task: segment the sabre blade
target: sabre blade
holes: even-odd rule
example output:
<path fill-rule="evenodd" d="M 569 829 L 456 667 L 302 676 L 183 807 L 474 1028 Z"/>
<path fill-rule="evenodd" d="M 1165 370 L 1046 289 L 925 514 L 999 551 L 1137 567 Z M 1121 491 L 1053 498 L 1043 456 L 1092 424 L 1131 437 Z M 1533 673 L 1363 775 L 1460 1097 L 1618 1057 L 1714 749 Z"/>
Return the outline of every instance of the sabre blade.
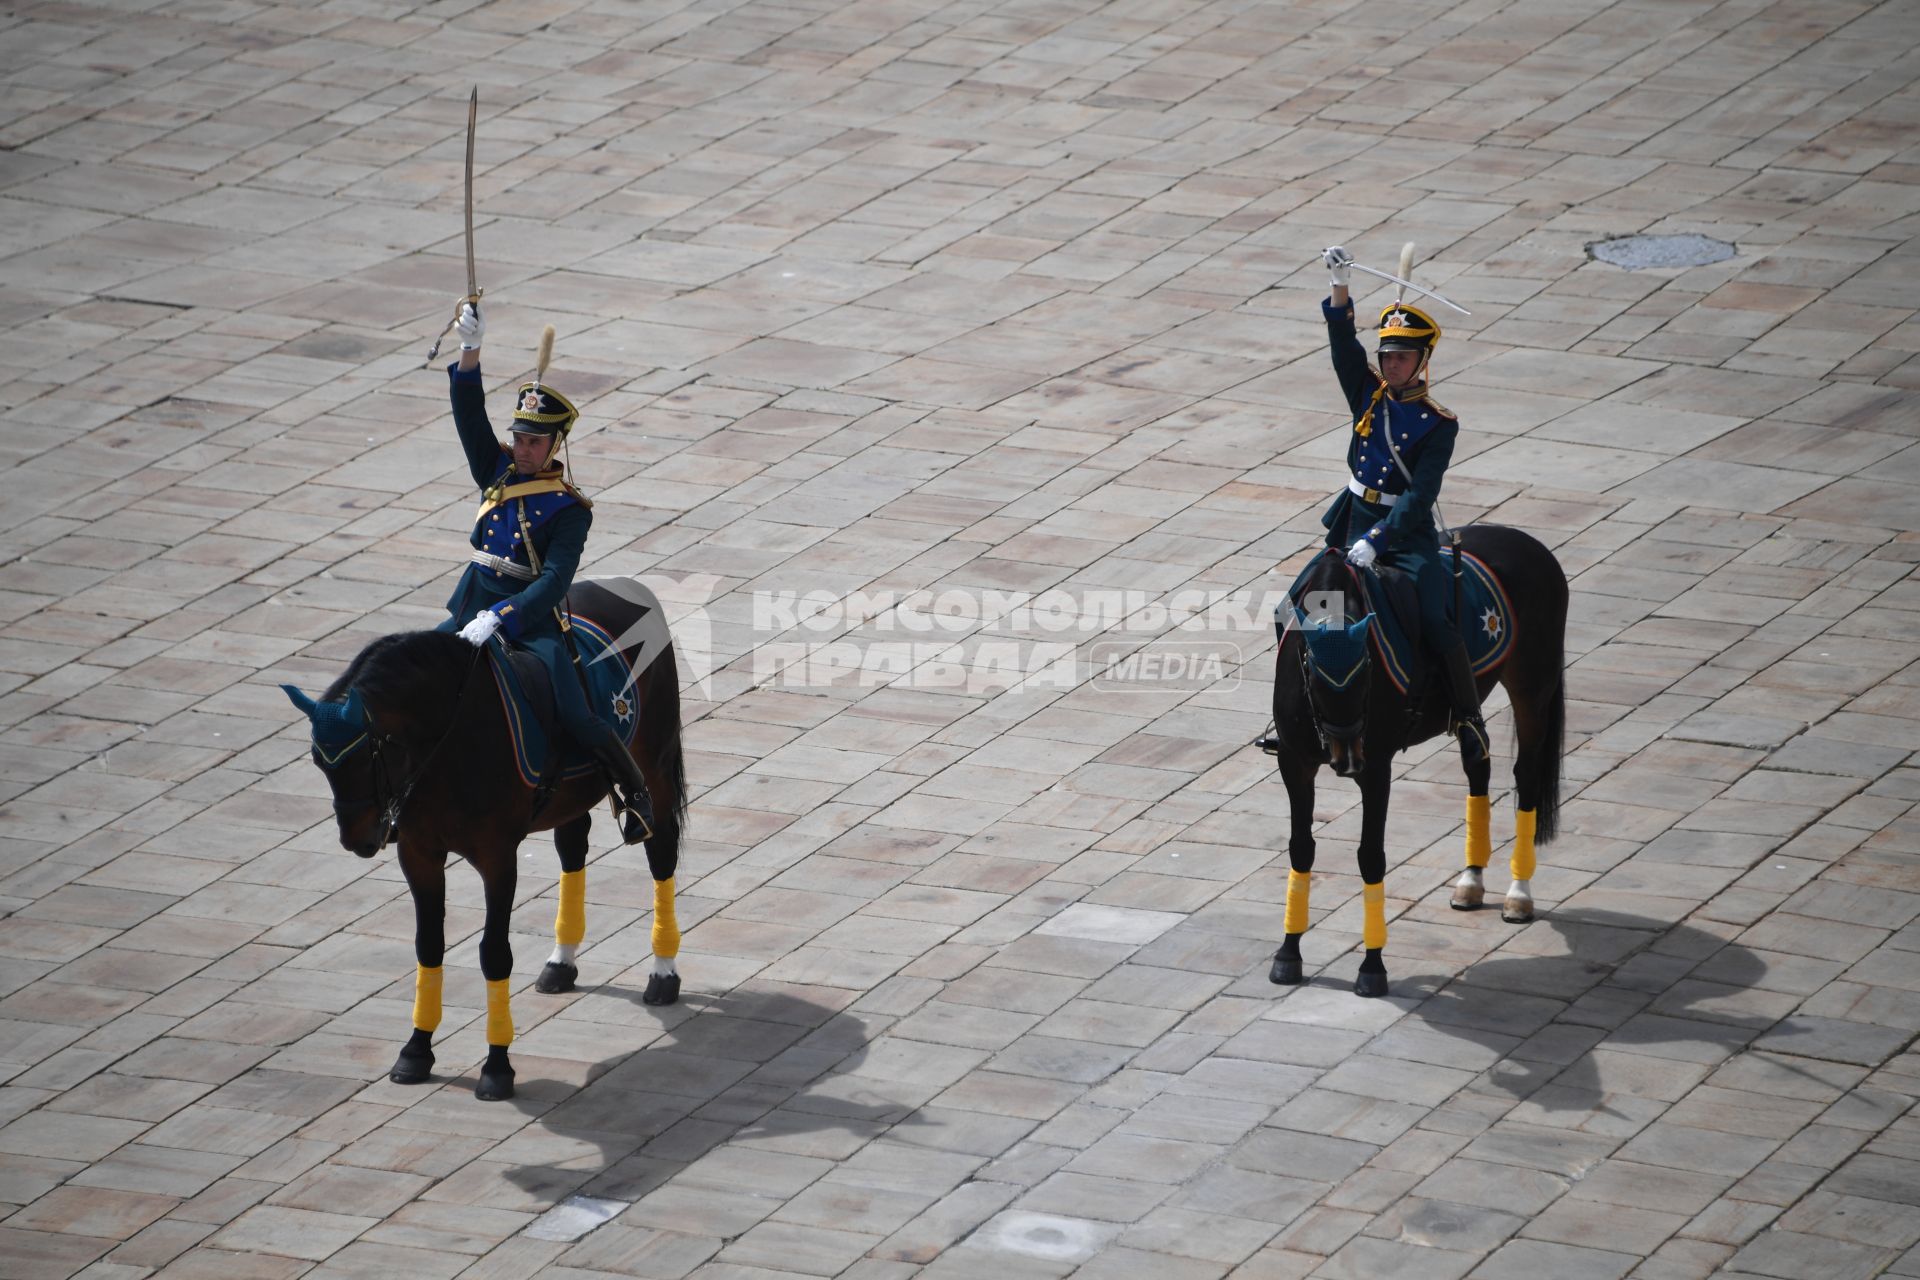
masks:
<path fill-rule="evenodd" d="M 1351 264 L 1353 270 L 1360 271 L 1399 285 L 1436 301 L 1464 315 L 1472 315 L 1470 311 L 1435 291 L 1421 286 L 1395 275 L 1356 263 Z"/>
<path fill-rule="evenodd" d="M 468 293 L 455 307 L 453 316 L 438 334 L 429 351 L 424 364 L 429 367 L 437 358 L 445 338 L 458 322 L 461 304 L 472 303 L 477 308 L 482 291 L 478 287 L 474 253 L 473 198 L 473 178 L 477 114 L 477 84 L 470 93 L 465 162 L 464 193 L 465 219 L 465 247 Z"/>
<path fill-rule="evenodd" d="M 468 298 L 477 298 L 479 294 L 475 261 L 473 212 L 474 208 L 473 185 L 477 116 L 477 84 L 470 95 L 466 145 L 464 193 L 465 199 L 465 246 L 468 292 Z"/>

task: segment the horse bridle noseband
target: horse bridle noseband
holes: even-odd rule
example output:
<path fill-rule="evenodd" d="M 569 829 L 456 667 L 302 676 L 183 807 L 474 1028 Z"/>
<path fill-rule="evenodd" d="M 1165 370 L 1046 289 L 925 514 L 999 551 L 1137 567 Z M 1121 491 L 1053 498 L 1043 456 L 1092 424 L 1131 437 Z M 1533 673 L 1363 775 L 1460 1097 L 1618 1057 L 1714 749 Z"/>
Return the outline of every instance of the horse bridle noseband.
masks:
<path fill-rule="evenodd" d="M 459 714 L 481 653 L 481 647 L 475 646 L 473 660 L 464 676 L 447 728 L 401 787 L 393 786 L 389 761 L 382 748 L 400 748 L 394 735 L 377 732 L 369 725 L 368 732 L 334 758 L 336 765 L 363 741 L 369 744 L 374 775 L 374 793 L 372 799 L 343 802 L 335 798 L 333 806 L 337 821 L 365 809 L 373 808 L 381 810 L 375 848 L 383 848 L 392 841 L 397 831 L 405 805 L 459 722 Z"/>

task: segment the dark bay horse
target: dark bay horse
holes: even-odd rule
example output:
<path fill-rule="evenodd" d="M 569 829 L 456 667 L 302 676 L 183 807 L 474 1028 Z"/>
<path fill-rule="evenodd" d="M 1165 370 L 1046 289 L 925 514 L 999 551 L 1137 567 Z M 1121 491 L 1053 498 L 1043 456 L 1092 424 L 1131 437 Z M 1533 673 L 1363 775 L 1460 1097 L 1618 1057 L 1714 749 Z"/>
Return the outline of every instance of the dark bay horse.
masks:
<path fill-rule="evenodd" d="M 317 702 L 290 686 L 282 686 L 313 724 L 314 758 L 330 782 L 341 844 L 363 858 L 397 838 L 399 862 L 415 904 L 417 965 L 413 1030 L 389 1075 L 398 1084 L 425 1082 L 433 1067 L 432 1036 L 440 1023 L 446 867 L 449 852 L 463 856 L 482 877 L 486 912 L 479 953 L 487 991 L 487 1055 L 475 1094 L 485 1101 L 512 1097 L 509 922 L 516 891 L 518 847 L 529 832 L 552 829 L 561 864 L 555 951 L 535 984 L 542 993 L 568 992 L 578 976 L 574 958 L 585 931 L 585 871 L 591 808 L 608 794 L 604 774 L 598 768 L 544 789 L 529 785 L 514 757 L 505 704 L 485 653 L 451 632 L 427 631 L 385 636 L 369 644 Z M 679 995 L 673 882 L 687 797 L 681 741 L 678 672 L 664 613 L 652 591 L 630 578 L 577 580 L 567 598 L 577 627 L 585 621 L 611 637 L 634 676 L 619 696 L 636 700 L 632 753 L 647 782 L 655 823 L 644 847 L 655 884 L 654 969 L 643 997 L 647 1004 L 671 1004 Z"/>
<path fill-rule="evenodd" d="M 1274 689 L 1275 755 L 1289 798 L 1291 823 L 1284 937 L 1269 974 L 1275 984 L 1296 984 L 1304 980 L 1299 941 L 1308 926 L 1308 901 L 1315 850 L 1312 823 L 1315 775 L 1322 764 L 1358 781 L 1364 802 L 1358 860 L 1362 885 L 1364 957 L 1353 989 L 1362 996 L 1386 995 L 1384 887 L 1386 823 L 1394 753 L 1445 731 L 1449 711 L 1440 674 L 1414 679 L 1407 695 L 1375 676 L 1371 629 L 1375 625 L 1352 568 L 1338 548 L 1326 550 L 1311 564 L 1296 594 L 1294 623 L 1281 634 Z M 1460 530 L 1464 551 L 1485 564 L 1504 589 L 1512 608 L 1510 645 L 1500 665 L 1477 676 L 1482 698 L 1497 680 L 1508 692 L 1516 733 L 1516 834 L 1503 918 L 1515 923 L 1531 920 L 1535 848 L 1556 836 L 1565 717 L 1563 667 L 1568 594 L 1566 577 L 1550 550 L 1529 535 L 1500 525 L 1473 525 Z M 1475 910 L 1484 900 L 1482 873 L 1490 858 L 1490 760 L 1468 767 L 1466 869 L 1455 884 L 1451 906 Z M 1296 605 L 1311 599 L 1339 622 L 1309 624 Z"/>

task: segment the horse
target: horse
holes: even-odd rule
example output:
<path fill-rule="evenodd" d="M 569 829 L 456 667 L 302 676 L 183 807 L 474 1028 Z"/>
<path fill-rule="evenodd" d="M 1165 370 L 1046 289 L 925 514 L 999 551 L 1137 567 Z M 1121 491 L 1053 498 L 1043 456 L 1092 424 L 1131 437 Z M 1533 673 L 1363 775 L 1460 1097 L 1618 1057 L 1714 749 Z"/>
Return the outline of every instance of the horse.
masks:
<path fill-rule="evenodd" d="M 1312 824 L 1315 774 L 1323 763 L 1359 783 L 1364 811 L 1357 860 L 1362 881 L 1364 957 L 1355 981 L 1354 993 L 1372 998 L 1388 994 L 1387 972 L 1381 956 L 1387 937 L 1384 906 L 1385 830 L 1394 753 L 1446 730 L 1449 711 L 1442 682 L 1413 673 L 1406 694 L 1375 674 L 1375 619 L 1366 606 L 1358 576 L 1339 548 L 1328 548 L 1303 572 L 1278 647 L 1273 697 L 1274 737 L 1260 744 L 1275 755 L 1290 806 L 1289 861 L 1283 940 L 1274 957 L 1269 981 L 1287 986 L 1304 981 L 1299 939 L 1308 927 L 1310 876 L 1316 852 Z M 1534 918 L 1531 890 L 1537 847 L 1556 837 L 1565 727 L 1564 640 L 1568 598 L 1567 578 L 1549 549 L 1523 531 L 1481 523 L 1461 529 L 1458 548 L 1483 564 L 1501 587 L 1510 606 L 1510 637 L 1504 659 L 1476 677 L 1482 699 L 1496 681 L 1508 691 L 1516 733 L 1516 834 L 1502 919 L 1521 924 Z M 1477 910 L 1484 902 L 1483 872 L 1490 859 L 1490 759 L 1468 765 L 1465 868 L 1453 887 L 1450 905 L 1457 910 Z M 1310 601 L 1322 610 L 1322 622 L 1312 623 L 1296 601 Z"/>
<path fill-rule="evenodd" d="M 396 1084 L 428 1081 L 435 1063 L 431 1040 L 440 1022 L 446 869 L 449 852 L 457 852 L 479 873 L 484 889 L 485 919 L 478 951 L 486 985 L 488 1054 L 474 1093 L 485 1102 L 512 1098 L 509 923 L 516 892 L 518 846 L 533 831 L 552 830 L 561 868 L 554 950 L 535 984 L 542 994 L 571 991 L 577 980 L 576 952 L 585 934 L 585 868 L 592 809 L 609 791 L 603 770 L 561 772 L 558 743 L 531 782 L 516 755 L 507 717 L 517 715 L 483 651 L 450 632 L 428 631 L 385 635 L 366 646 L 317 702 L 289 684 L 280 687 L 312 723 L 313 757 L 330 784 L 340 843 L 364 859 L 393 841 L 415 908 L 416 983 L 412 1031 L 388 1076 Z M 632 674 L 614 701 L 636 721 L 630 749 L 646 780 L 655 821 L 644 846 L 654 883 L 653 970 L 642 998 L 649 1005 L 672 1004 L 679 996 L 674 878 L 688 799 L 681 739 L 678 671 L 664 613 L 651 590 L 631 579 L 581 579 L 567 595 L 572 627 L 599 628 Z"/>

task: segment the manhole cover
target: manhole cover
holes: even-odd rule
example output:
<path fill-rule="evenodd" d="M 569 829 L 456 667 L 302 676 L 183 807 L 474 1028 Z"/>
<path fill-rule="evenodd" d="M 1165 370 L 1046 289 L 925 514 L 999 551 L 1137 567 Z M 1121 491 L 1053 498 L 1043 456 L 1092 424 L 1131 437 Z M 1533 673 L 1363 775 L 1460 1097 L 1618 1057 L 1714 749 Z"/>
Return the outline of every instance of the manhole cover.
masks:
<path fill-rule="evenodd" d="M 1587 247 L 1590 254 L 1595 258 L 1626 269 L 1691 267 L 1722 261 L 1735 256 L 1736 250 L 1732 244 L 1694 233 L 1662 235 L 1638 235 L 1591 243 Z"/>

